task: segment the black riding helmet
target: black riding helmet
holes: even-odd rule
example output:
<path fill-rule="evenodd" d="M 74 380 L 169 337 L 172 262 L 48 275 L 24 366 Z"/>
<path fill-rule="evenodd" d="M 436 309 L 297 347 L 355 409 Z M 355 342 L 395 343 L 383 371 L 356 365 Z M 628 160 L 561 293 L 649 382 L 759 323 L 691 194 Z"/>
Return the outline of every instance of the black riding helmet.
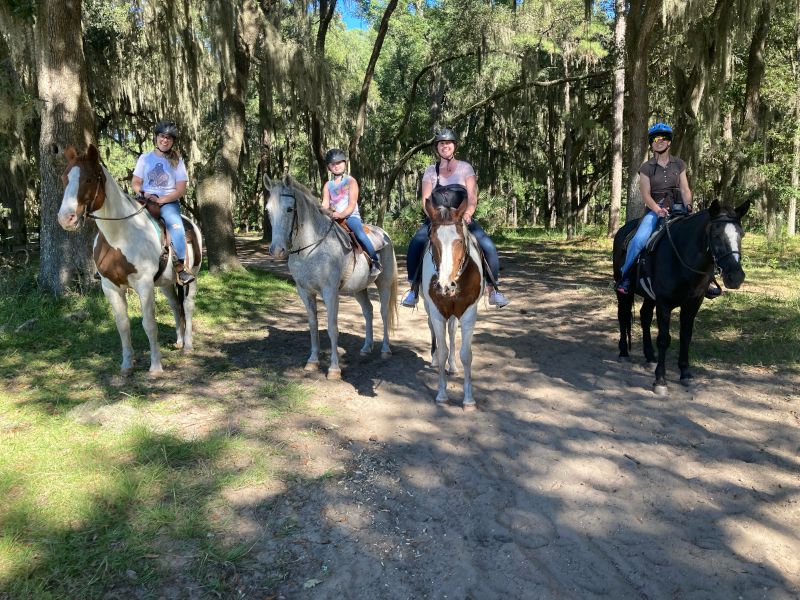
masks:
<path fill-rule="evenodd" d="M 336 148 L 331 148 L 326 152 L 325 156 L 325 160 L 326 164 L 336 163 L 348 160 L 343 150 Z"/>
<path fill-rule="evenodd" d="M 172 137 L 173 141 L 177 142 L 179 135 L 179 130 L 174 122 L 165 120 L 158 123 L 155 127 L 154 133 L 156 138 L 160 134 L 168 135 Z"/>
<path fill-rule="evenodd" d="M 456 134 L 452 129 L 448 128 L 443 128 L 435 133 L 434 140 L 433 144 L 435 148 L 439 142 L 446 141 L 451 141 L 457 144 L 458 142 L 458 138 Z"/>

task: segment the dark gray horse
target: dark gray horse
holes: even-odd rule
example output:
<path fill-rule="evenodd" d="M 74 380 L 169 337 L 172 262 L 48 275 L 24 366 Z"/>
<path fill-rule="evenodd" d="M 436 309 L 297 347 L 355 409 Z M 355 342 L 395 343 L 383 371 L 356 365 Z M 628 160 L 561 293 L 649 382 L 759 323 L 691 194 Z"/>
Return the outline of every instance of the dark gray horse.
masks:
<path fill-rule="evenodd" d="M 645 298 L 640 312 L 645 356 L 648 363 L 656 362 L 650 331 L 655 307 L 659 331 L 657 339 L 658 356 L 655 374 L 654 391 L 661 396 L 667 394 L 665 356 L 671 340 L 669 330 L 672 309 L 680 307 L 680 348 L 679 355 L 680 381 L 685 386 L 691 385 L 692 375 L 689 370 L 688 352 L 693 332 L 694 322 L 716 267 L 721 268 L 724 286 L 738 290 L 746 277 L 741 265 L 741 241 L 743 234 L 741 219 L 751 206 L 749 201 L 736 208 L 723 207 L 715 200 L 709 208 L 670 225 L 648 260 L 652 261 L 654 300 L 645 293 L 637 276 L 636 293 Z M 619 344 L 620 358 L 629 359 L 634 295 L 617 293 L 620 334 Z M 627 223 L 615 235 L 613 247 L 614 279 L 619 280 L 619 271 L 625 259 L 624 239 L 638 224 L 638 220 Z"/>

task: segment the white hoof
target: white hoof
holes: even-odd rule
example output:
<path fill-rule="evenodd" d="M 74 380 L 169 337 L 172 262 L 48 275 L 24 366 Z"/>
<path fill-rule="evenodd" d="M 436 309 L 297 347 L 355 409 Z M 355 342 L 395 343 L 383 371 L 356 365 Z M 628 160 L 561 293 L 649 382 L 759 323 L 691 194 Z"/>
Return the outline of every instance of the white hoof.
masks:
<path fill-rule="evenodd" d="M 176 349 L 182 349 L 184 348 L 184 344 L 182 341 L 178 341 L 172 345 Z"/>
<path fill-rule="evenodd" d="M 449 400 L 446 394 L 438 394 L 435 401 L 437 405 L 443 405 L 448 404 Z"/>
<path fill-rule="evenodd" d="M 475 411 L 477 407 L 476 408 L 476 404 L 474 400 L 466 400 L 465 398 L 463 405 L 463 409 L 466 413 L 467 412 Z"/>
<path fill-rule="evenodd" d="M 160 378 L 163 374 L 163 370 L 164 369 L 161 368 L 157 369 L 151 369 L 149 372 L 149 377 L 153 379 L 155 379 Z"/>
<path fill-rule="evenodd" d="M 306 371 L 314 371 L 318 370 L 319 364 L 318 362 L 312 361 L 308 361 L 304 367 L 305 372 Z"/>
<path fill-rule="evenodd" d="M 663 397 L 669 396 L 668 395 L 668 387 L 665 385 L 654 385 L 653 390 L 656 396 Z"/>
<path fill-rule="evenodd" d="M 329 369 L 327 375 L 327 379 L 330 380 L 340 380 L 341 378 L 341 370 L 339 369 Z"/>

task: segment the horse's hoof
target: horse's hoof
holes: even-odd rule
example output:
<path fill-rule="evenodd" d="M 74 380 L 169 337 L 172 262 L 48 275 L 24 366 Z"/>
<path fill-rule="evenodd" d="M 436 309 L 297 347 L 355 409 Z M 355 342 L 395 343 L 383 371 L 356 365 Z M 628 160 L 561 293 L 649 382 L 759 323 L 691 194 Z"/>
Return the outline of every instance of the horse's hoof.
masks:
<path fill-rule="evenodd" d="M 318 370 L 319 363 L 318 362 L 308 361 L 304 367 L 305 372 L 306 371 L 314 371 Z"/>
<path fill-rule="evenodd" d="M 463 408 L 464 412 L 471 412 L 476 410 L 476 404 L 474 400 L 472 401 L 464 401 Z"/>
<path fill-rule="evenodd" d="M 385 359 L 389 359 L 392 355 L 392 352 L 390 351 L 382 351 L 381 354 L 381 358 L 385 360 Z"/>
<path fill-rule="evenodd" d="M 184 345 L 182 349 L 182 354 L 192 354 L 193 352 L 193 347 L 190 345 Z"/>
<path fill-rule="evenodd" d="M 131 367 L 129 368 L 122 368 L 120 371 L 120 376 L 126 378 L 131 376 L 133 372 L 133 368 Z"/>
<path fill-rule="evenodd" d="M 664 397 L 668 395 L 668 386 L 661 384 L 653 384 L 653 391 L 655 395 L 660 397 Z"/>
<path fill-rule="evenodd" d="M 182 342 L 177 342 L 173 344 L 173 347 L 176 349 L 183 349 L 184 347 L 184 343 Z"/>
<path fill-rule="evenodd" d="M 683 387 L 688 388 L 693 388 L 695 384 L 694 380 L 690 377 L 681 378 L 680 383 Z"/>
<path fill-rule="evenodd" d="M 148 374 L 151 379 L 155 379 L 160 378 L 163 374 L 163 369 L 160 369 L 156 370 L 150 370 Z"/>
<path fill-rule="evenodd" d="M 450 376 L 455 376 L 459 374 L 459 370 L 456 368 L 446 368 L 446 374 Z"/>
<path fill-rule="evenodd" d="M 329 369 L 327 375 L 327 379 L 330 380 L 340 380 L 341 378 L 341 370 L 339 369 Z"/>
<path fill-rule="evenodd" d="M 437 396 L 435 401 L 438 406 L 443 406 L 448 404 L 449 402 L 449 398 L 448 400 L 447 396 L 441 397 L 442 396 Z"/>
<path fill-rule="evenodd" d="M 628 355 L 624 356 L 620 355 L 618 358 L 618 362 L 624 362 L 628 363 L 631 362 L 631 357 Z"/>

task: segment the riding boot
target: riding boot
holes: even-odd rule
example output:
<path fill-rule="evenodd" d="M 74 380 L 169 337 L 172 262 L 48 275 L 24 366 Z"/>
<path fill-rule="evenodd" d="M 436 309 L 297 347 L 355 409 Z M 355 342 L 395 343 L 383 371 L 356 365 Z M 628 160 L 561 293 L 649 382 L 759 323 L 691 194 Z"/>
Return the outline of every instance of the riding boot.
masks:
<path fill-rule="evenodd" d="M 175 270 L 177 283 L 180 285 L 186 285 L 194 281 L 195 278 L 191 272 L 185 268 L 184 261 L 176 260 L 175 263 Z"/>

